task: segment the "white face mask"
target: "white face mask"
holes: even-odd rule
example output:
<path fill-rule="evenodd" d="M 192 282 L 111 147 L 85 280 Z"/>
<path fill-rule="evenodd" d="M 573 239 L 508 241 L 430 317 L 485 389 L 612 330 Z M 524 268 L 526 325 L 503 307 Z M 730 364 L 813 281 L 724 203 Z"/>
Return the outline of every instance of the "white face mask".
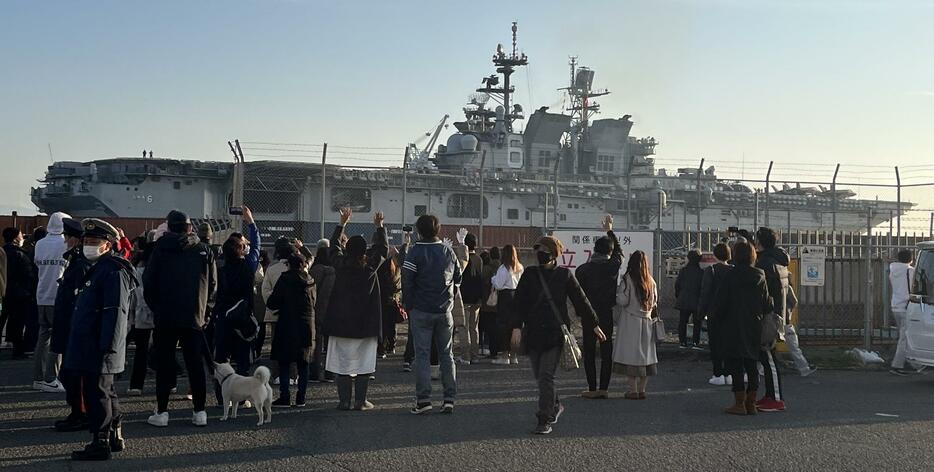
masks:
<path fill-rule="evenodd" d="M 85 246 L 82 248 L 85 258 L 92 262 L 96 261 L 105 253 L 100 246 Z"/>

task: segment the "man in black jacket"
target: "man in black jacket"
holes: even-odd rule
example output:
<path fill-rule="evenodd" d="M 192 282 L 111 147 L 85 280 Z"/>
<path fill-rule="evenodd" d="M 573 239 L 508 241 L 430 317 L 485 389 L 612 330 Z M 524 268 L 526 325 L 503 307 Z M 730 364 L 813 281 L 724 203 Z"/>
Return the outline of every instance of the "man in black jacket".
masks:
<path fill-rule="evenodd" d="M 701 250 L 695 249 L 688 252 L 687 256 L 688 262 L 679 272 L 675 285 L 675 293 L 676 299 L 675 308 L 679 310 L 680 315 L 678 332 L 680 348 L 687 348 L 700 349 L 699 345 L 703 316 L 697 311 L 703 276 L 703 271 L 699 264 L 702 258 Z M 688 321 L 693 319 L 693 326 L 691 344 L 687 341 L 687 327 Z"/>
<path fill-rule="evenodd" d="M 194 405 L 193 424 L 204 427 L 207 423 L 205 408 L 206 384 L 202 350 L 206 345 L 203 331 L 207 306 L 216 289 L 217 272 L 212 250 L 191 233 L 191 223 L 184 213 L 174 210 L 167 217 L 168 231 L 157 241 L 144 273 L 144 294 L 146 303 L 153 310 L 155 329 L 154 334 L 157 368 L 157 411 L 147 421 L 154 426 L 166 427 L 169 419 L 167 410 L 170 391 L 175 385 L 176 368 L 175 359 L 176 346 L 181 343 Z"/>
<path fill-rule="evenodd" d="M 63 221 L 63 232 L 68 250 L 64 255 L 66 267 L 59 282 L 54 305 L 53 326 L 50 350 L 63 356 L 59 377 L 66 391 L 66 401 L 71 409 L 70 414 L 63 420 L 56 421 L 55 426 L 56 430 L 62 432 L 80 431 L 88 428 L 87 416 L 82 410 L 83 402 L 80 377 L 77 373 L 67 368 L 65 364 L 65 358 L 78 289 L 91 266 L 90 261 L 84 257 L 81 242 L 83 228 L 80 221 L 66 217 Z"/>
<path fill-rule="evenodd" d="M 729 376 L 724 364 L 723 350 L 720 335 L 722 331 L 721 324 L 716 318 L 717 306 L 716 308 L 717 294 L 726 276 L 732 270 L 732 266 L 728 264 L 731 258 L 731 248 L 725 243 L 720 243 L 715 246 L 713 252 L 718 262 L 706 268 L 704 272 L 697 312 L 700 318 L 706 317 L 708 325 L 708 333 L 709 345 L 713 367 L 713 377 L 709 380 L 709 384 L 721 386 L 732 384 L 732 380 Z"/>
<path fill-rule="evenodd" d="M 463 304 L 464 319 L 462 320 L 463 328 L 460 333 L 461 356 L 456 360 L 462 364 L 469 365 L 479 358 L 479 314 L 483 299 L 483 282 L 482 278 L 483 264 L 482 260 L 476 252 L 477 240 L 475 235 L 468 233 L 464 237 L 463 244 L 466 249 L 466 257 L 467 263 L 462 274 L 462 282 L 459 289 Z"/>
<path fill-rule="evenodd" d="M 772 300 L 775 314 L 783 319 L 782 328 L 787 322 L 786 298 L 790 280 L 790 273 L 788 269 L 789 257 L 784 250 L 776 246 L 777 240 L 776 233 L 771 228 L 762 227 L 756 232 L 757 256 L 756 268 L 764 270 L 770 296 Z M 763 346 L 760 355 L 760 361 L 763 366 L 766 389 L 765 396 L 755 404 L 760 411 L 772 412 L 785 410 L 785 406 L 779 371 L 775 362 L 775 340 L 768 340 L 762 339 Z"/>
<path fill-rule="evenodd" d="M 7 281 L 6 294 L 3 300 L 3 309 L 7 314 L 7 339 L 13 344 L 13 359 L 25 359 L 29 357 L 26 353 L 27 347 L 24 330 L 29 331 L 26 327 L 27 319 L 35 314 L 36 306 L 36 289 L 38 281 L 37 271 L 29 254 L 22 248 L 24 240 L 23 233 L 17 228 L 10 227 L 3 230 L 2 235 L 5 244 L 3 248 L 7 261 Z"/>
<path fill-rule="evenodd" d="M 607 398 L 613 362 L 612 332 L 614 328 L 613 315 L 618 277 L 623 259 L 623 254 L 617 238 L 612 230 L 613 219 L 611 215 L 606 215 L 602 221 L 602 226 L 607 235 L 596 240 L 594 246 L 594 253 L 590 260 L 576 269 L 575 274 L 599 320 L 599 325 L 608 339 L 600 345 L 601 366 L 599 388 L 597 390 L 596 367 L 596 350 L 597 338 L 594 332 L 594 328 L 587 317 L 582 318 L 584 344 L 583 355 L 584 365 L 588 383 L 588 390 L 582 393 L 581 397 L 593 399 Z"/>

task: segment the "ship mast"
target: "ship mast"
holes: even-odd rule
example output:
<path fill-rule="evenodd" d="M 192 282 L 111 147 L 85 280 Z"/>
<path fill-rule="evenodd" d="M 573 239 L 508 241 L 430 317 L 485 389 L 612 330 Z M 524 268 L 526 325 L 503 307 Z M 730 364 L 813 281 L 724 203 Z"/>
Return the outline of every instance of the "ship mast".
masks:
<path fill-rule="evenodd" d="M 506 53 L 502 45 L 498 45 L 496 53 L 492 56 L 492 61 L 496 68 L 496 72 L 503 75 L 503 87 L 494 87 L 500 84 L 497 76 L 493 75 L 483 80 L 486 87 L 478 89 L 475 92 L 491 94 L 499 94 L 502 99 L 502 104 L 505 112 L 504 117 L 506 130 L 512 133 L 514 120 L 523 118 L 521 106 L 515 105 L 511 108 L 511 96 L 514 92 L 514 88 L 510 83 L 510 79 L 516 67 L 528 65 L 527 55 L 519 52 L 517 46 L 517 22 L 512 22 L 512 48 L 511 53 Z"/>
<path fill-rule="evenodd" d="M 569 61 L 570 71 L 570 82 L 567 90 L 571 104 L 567 109 L 571 114 L 570 142 L 573 160 L 573 173 L 578 174 L 579 154 L 579 147 L 588 145 L 589 123 L 592 116 L 599 112 L 600 104 L 590 99 L 610 94 L 607 89 L 596 90 L 592 89 L 592 84 L 594 72 L 586 67 L 578 67 L 577 56 L 571 56 Z"/>

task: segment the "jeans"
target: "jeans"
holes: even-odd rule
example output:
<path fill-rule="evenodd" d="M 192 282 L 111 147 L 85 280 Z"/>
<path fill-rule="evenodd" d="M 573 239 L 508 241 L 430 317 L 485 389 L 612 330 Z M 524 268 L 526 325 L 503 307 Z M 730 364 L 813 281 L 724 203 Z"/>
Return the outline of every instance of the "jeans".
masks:
<path fill-rule="evenodd" d="M 774 350 L 761 350 L 759 360 L 763 366 L 766 390 L 765 396 L 779 401 L 783 401 L 781 385 L 781 377 L 775 362 L 775 351 Z M 734 376 L 733 381 L 735 385 L 736 380 Z"/>
<path fill-rule="evenodd" d="M 528 353 L 533 375 L 537 382 L 539 391 L 538 409 L 537 416 L 540 423 L 551 420 L 554 417 L 556 408 L 559 402 L 554 380 L 556 370 L 562 354 L 563 346 L 558 346 L 553 348 L 539 351 L 531 350 Z"/>
<path fill-rule="evenodd" d="M 205 407 L 206 384 L 203 353 L 206 344 L 202 330 L 193 328 L 167 327 L 157 327 L 154 334 L 156 349 L 157 373 L 156 383 L 157 397 L 157 413 L 167 412 L 170 390 L 176 386 L 176 372 L 175 351 L 177 345 L 181 345 L 190 387 L 192 392 L 194 411 L 204 411 Z"/>
<path fill-rule="evenodd" d="M 463 304 L 463 327 L 459 332 L 459 340 L 461 355 L 464 359 L 471 360 L 479 355 L 479 318 L 480 304 Z"/>
<path fill-rule="evenodd" d="M 793 360 L 796 369 L 801 373 L 805 373 L 810 369 L 810 365 L 803 353 L 799 345 L 798 337 L 794 325 L 790 324 L 786 324 L 784 329 L 785 337 L 785 343 Z"/>
<path fill-rule="evenodd" d="M 612 356 L 613 350 L 612 337 L 614 325 L 611 313 L 606 316 L 600 316 L 599 326 L 607 336 L 607 340 L 600 344 L 600 351 L 601 365 L 599 383 L 599 390 L 607 390 L 609 386 L 612 371 L 613 361 Z M 584 321 L 583 332 L 583 356 L 584 366 L 588 384 L 588 388 L 591 392 L 597 390 L 596 362 L 596 347 L 598 341 L 594 332 L 594 327 Z"/>
<path fill-rule="evenodd" d="M 142 390 L 144 386 L 148 362 L 149 348 L 150 339 L 152 334 L 153 329 L 146 329 L 134 328 L 133 333 L 135 348 L 129 388 Z"/>
<path fill-rule="evenodd" d="M 898 338 L 896 350 L 891 366 L 892 368 L 899 369 L 903 369 L 906 363 L 907 343 L 906 331 L 907 329 L 907 312 L 903 311 L 897 311 L 893 310 L 892 312 L 898 327 Z"/>
<path fill-rule="evenodd" d="M 83 391 L 86 402 L 90 433 L 96 438 L 108 438 L 112 427 L 119 424 L 121 417 L 118 400 L 114 386 L 114 375 L 82 372 L 80 376 L 83 387 Z"/>
<path fill-rule="evenodd" d="M 730 358 L 725 360 L 727 372 L 732 376 L 732 391 L 737 392 L 752 392 L 758 390 L 759 376 L 757 366 L 757 361 L 754 359 Z M 748 379 L 748 382 L 744 381 L 744 373 Z"/>
<path fill-rule="evenodd" d="M 409 324 L 409 332 L 403 357 L 403 361 L 406 363 L 412 364 L 415 358 L 414 339 L 414 335 L 412 334 L 411 321 Z M 437 344 L 432 340 L 430 359 L 430 366 L 439 366 L 438 353 Z"/>
<path fill-rule="evenodd" d="M 692 340 L 695 345 L 699 344 L 700 340 L 702 324 L 702 318 L 696 310 L 680 310 L 679 331 L 679 343 L 683 345 L 687 343 L 687 325 L 689 320 L 693 318 L 693 327 Z"/>
<path fill-rule="evenodd" d="M 451 312 L 443 313 L 429 313 L 415 310 L 410 313 L 410 326 L 414 344 L 415 358 L 414 368 L 416 375 L 416 398 L 418 403 L 430 403 L 432 390 L 430 359 L 432 340 L 438 346 L 440 366 L 443 388 L 443 401 L 448 402 L 454 402 L 457 390 L 455 369 L 452 350 L 453 320 Z"/>
<path fill-rule="evenodd" d="M 298 372 L 298 388 L 296 396 L 296 403 L 301 403 L 305 401 L 308 382 L 309 364 L 303 359 L 298 359 L 294 361 Z M 280 394 L 280 398 L 290 400 L 290 365 L 293 361 L 283 361 L 278 361 L 279 369 L 279 378 L 280 382 L 279 386 Z"/>
<path fill-rule="evenodd" d="M 35 345 L 34 356 L 34 373 L 33 380 L 51 382 L 57 379 L 61 363 L 61 359 L 59 354 L 50 352 L 50 343 L 53 326 L 54 306 L 38 306 L 37 310 L 38 314 L 38 338 Z"/>

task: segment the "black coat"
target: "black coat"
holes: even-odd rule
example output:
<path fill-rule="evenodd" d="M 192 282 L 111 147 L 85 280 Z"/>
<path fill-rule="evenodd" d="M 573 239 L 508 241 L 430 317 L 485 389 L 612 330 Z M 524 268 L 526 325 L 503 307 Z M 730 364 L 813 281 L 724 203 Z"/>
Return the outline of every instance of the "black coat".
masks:
<path fill-rule="evenodd" d="M 215 320 L 223 318 L 230 309 L 240 301 L 244 301 L 244 305 L 250 314 L 254 312 L 255 273 L 247 262 L 242 259 L 225 262 L 223 268 L 218 271 L 218 282 L 216 298 L 212 315 Z"/>
<path fill-rule="evenodd" d="M 332 336 L 359 339 L 373 337 L 382 338 L 382 302 L 377 272 L 382 260 L 368 260 L 367 265 L 359 266 L 339 255 L 335 260 L 335 279 L 328 303 L 328 310 L 324 324 L 328 336 Z"/>
<path fill-rule="evenodd" d="M 37 270 L 30 255 L 23 249 L 12 244 L 6 244 L 3 248 L 6 254 L 7 264 L 7 282 L 5 298 L 10 299 L 14 299 L 21 302 L 27 302 L 31 299 L 32 303 L 35 303 L 36 292 L 38 281 L 38 277 Z"/>
<path fill-rule="evenodd" d="M 707 316 L 709 322 L 714 319 L 717 292 L 727 274 L 731 271 L 733 267 L 725 263 L 720 262 L 704 269 L 700 295 L 697 309 L 699 314 L 703 316 Z"/>
<path fill-rule="evenodd" d="M 273 291 L 267 301 L 267 307 L 278 312 L 278 321 L 275 325 L 275 330 L 272 342 L 271 359 L 279 361 L 293 361 L 302 360 L 309 361 L 314 348 L 315 330 L 314 310 L 315 302 L 315 282 L 305 271 L 289 270 L 281 275 L 277 282 Z"/>
<path fill-rule="evenodd" d="M 518 283 L 513 302 L 513 308 L 517 317 L 514 328 L 524 328 L 524 341 L 527 348 L 536 351 L 545 350 L 563 345 L 563 333 L 552 308 L 545 295 L 539 273 L 543 276 L 558 311 L 558 315 L 564 324 L 570 328 L 571 324 L 567 309 L 568 298 L 573 304 L 577 315 L 592 326 L 596 326 L 598 322 L 596 315 L 573 273 L 569 269 L 562 267 L 546 269 L 536 265 L 525 269 Z"/>
<path fill-rule="evenodd" d="M 179 328 L 190 328 L 201 329 L 206 323 L 205 317 L 208 303 L 216 291 L 217 276 L 214 253 L 208 246 L 200 242 L 196 236 L 171 233 L 166 233 L 157 242 L 148 262 L 143 278 L 145 301 L 154 313 L 154 323 L 157 329 L 161 326 Z"/>
<path fill-rule="evenodd" d="M 482 278 L 483 268 L 483 260 L 474 252 L 468 254 L 468 262 L 462 274 L 462 281 L 460 287 L 461 296 L 464 304 L 469 304 L 474 305 L 483 303 L 483 282 Z"/>
<path fill-rule="evenodd" d="M 116 374 L 124 371 L 128 325 L 128 313 L 131 293 L 138 285 L 134 268 L 124 259 L 114 254 L 100 258 L 87 272 L 82 280 L 75 305 L 66 353 L 63 357 L 66 368 L 73 371 L 108 374 Z"/>
<path fill-rule="evenodd" d="M 320 335 L 327 335 L 324 331 L 324 323 L 328 309 L 328 304 L 333 287 L 335 278 L 335 272 L 334 268 L 328 265 L 320 264 L 315 264 L 309 269 L 309 273 L 315 284 L 315 305 L 314 309 L 315 315 L 315 325 L 316 331 L 320 330 Z"/>
<path fill-rule="evenodd" d="M 788 269 L 789 261 L 789 256 L 784 250 L 776 247 L 758 252 L 756 266 L 765 272 L 768 287 L 772 298 L 774 313 L 779 314 L 784 320 L 787 316 L 786 303 L 787 292 L 790 282 L 790 273 Z"/>
<path fill-rule="evenodd" d="M 81 246 L 77 245 L 63 256 L 67 262 L 66 267 L 60 280 L 56 295 L 53 316 L 53 327 L 51 338 L 51 351 L 60 354 L 65 354 L 67 347 L 73 313 L 78 290 L 86 273 L 92 265 L 83 255 Z"/>
<path fill-rule="evenodd" d="M 613 243 L 613 248 L 609 257 L 598 260 L 591 260 L 583 264 L 576 269 L 575 274 L 578 281 L 598 317 L 605 323 L 612 323 L 612 310 L 616 302 L 616 293 L 619 273 L 623 260 L 622 250 L 614 233 L 610 230 L 607 234 Z"/>
<path fill-rule="evenodd" d="M 692 311 L 697 310 L 700 296 L 703 277 L 703 271 L 699 264 L 693 264 L 689 263 L 680 270 L 675 283 L 675 293 L 676 299 L 675 308 L 684 311 Z"/>
<path fill-rule="evenodd" d="M 735 267 L 725 276 L 717 296 L 716 315 L 721 352 L 724 358 L 758 359 L 760 350 L 761 328 L 761 320 L 763 315 L 771 312 L 773 308 L 766 281 L 765 273 L 760 269 L 745 265 Z"/>

